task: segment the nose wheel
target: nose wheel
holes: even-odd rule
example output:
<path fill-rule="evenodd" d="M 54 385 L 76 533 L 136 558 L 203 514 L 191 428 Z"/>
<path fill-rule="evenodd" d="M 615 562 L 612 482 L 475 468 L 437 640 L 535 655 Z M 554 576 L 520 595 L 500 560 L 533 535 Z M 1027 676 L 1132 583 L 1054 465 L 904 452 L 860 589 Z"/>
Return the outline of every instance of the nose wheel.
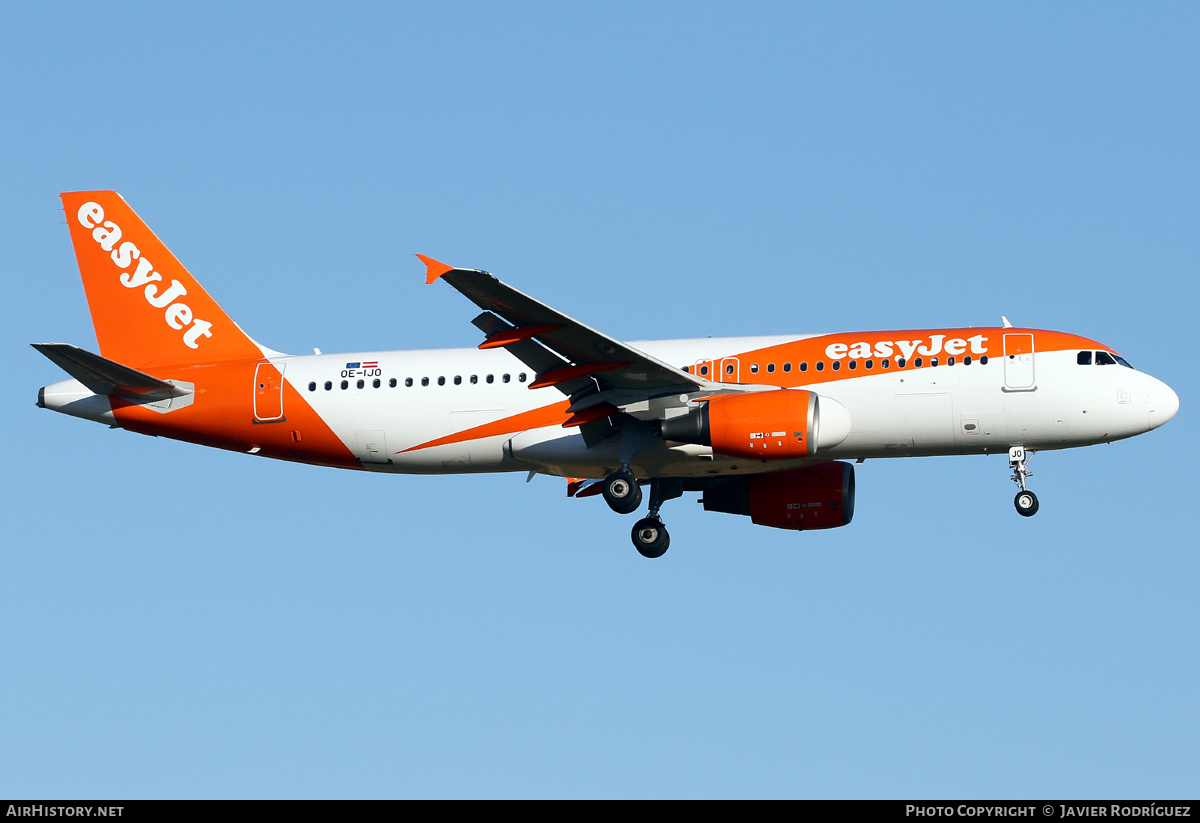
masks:
<path fill-rule="evenodd" d="M 1028 451 L 1023 447 L 1017 446 L 1009 449 L 1009 465 L 1014 474 L 1010 477 L 1016 484 L 1019 490 L 1014 500 L 1014 504 L 1018 513 L 1025 517 L 1030 517 L 1037 513 L 1039 506 L 1038 499 L 1034 493 L 1026 489 L 1026 479 L 1032 475 L 1027 466 L 1034 452 Z"/>
<path fill-rule="evenodd" d="M 1039 505 L 1038 499 L 1034 493 L 1026 490 L 1018 492 L 1015 498 L 1014 502 L 1017 512 L 1023 516 L 1028 517 L 1032 516 L 1038 511 Z"/>

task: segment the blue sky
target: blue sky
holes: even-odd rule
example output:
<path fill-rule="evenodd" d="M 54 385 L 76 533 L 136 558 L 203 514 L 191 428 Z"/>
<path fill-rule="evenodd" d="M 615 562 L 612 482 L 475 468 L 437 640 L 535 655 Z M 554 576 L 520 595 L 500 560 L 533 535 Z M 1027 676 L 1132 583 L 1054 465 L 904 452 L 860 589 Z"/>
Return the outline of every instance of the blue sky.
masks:
<path fill-rule="evenodd" d="M 8 264 L 0 302 L 6 470 L 0 476 L 0 795 L 63 797 L 677 797 L 1195 797 L 1200 762 L 1194 415 L 1200 120 L 1200 13 L 1194 4 L 350 4 L 63 5 L 7 4 L 0 13 L 0 215 Z M 426 287 L 414 251 L 490 272 L 587 323 L 624 339 L 996 324 L 999 319 L 1098 338 L 1176 389 L 1183 408 L 1167 427 L 1119 444 L 1040 454 L 1032 464 L 1040 514 L 1018 518 L 1003 457 L 869 461 L 859 468 L 856 518 L 849 528 L 798 535 L 699 510 L 692 494 L 665 507 L 673 548 L 661 561 L 644 561 L 628 543 L 630 523 L 596 500 L 566 500 L 561 479 L 385 477 L 271 462 L 118 431 L 35 409 L 36 390 L 62 374 L 26 344 L 54 340 L 96 347 L 57 193 L 97 187 L 118 190 L 251 336 L 286 352 L 474 346 L 473 306 L 447 286 Z"/>

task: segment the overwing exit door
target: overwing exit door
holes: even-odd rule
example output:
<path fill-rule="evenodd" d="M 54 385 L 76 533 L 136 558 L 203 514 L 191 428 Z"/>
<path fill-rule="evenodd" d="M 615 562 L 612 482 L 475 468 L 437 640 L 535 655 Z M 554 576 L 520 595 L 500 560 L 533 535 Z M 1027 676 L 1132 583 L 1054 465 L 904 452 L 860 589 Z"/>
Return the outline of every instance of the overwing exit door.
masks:
<path fill-rule="evenodd" d="M 729 357 L 720 360 L 720 371 L 718 379 L 722 382 L 729 383 L 740 383 L 740 363 L 737 357 Z"/>

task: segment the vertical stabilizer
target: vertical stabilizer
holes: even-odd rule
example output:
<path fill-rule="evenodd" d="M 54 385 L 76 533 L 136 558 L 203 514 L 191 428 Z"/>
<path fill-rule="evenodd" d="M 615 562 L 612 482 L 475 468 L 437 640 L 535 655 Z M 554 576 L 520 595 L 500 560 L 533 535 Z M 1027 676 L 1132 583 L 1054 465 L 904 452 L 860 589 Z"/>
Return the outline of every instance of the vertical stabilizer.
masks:
<path fill-rule="evenodd" d="M 119 195 L 111 191 L 69 192 L 61 195 L 101 354 L 106 358 L 134 368 L 262 358 L 264 352 L 229 317 Z"/>

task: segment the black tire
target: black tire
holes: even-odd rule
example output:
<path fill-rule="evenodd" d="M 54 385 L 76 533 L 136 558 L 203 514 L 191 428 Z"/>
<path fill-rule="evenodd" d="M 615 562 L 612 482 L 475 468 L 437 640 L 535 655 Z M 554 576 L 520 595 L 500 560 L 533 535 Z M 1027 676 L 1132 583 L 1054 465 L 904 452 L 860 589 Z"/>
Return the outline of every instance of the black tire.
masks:
<path fill-rule="evenodd" d="M 1032 492 L 1027 490 L 1019 492 L 1014 499 L 1014 504 L 1018 513 L 1025 517 L 1030 517 L 1037 513 L 1039 507 L 1039 503 L 1036 495 Z"/>
<path fill-rule="evenodd" d="M 657 558 L 662 556 L 670 546 L 670 537 L 665 527 L 659 519 L 647 517 L 638 521 L 633 528 L 631 536 L 634 545 L 642 556 L 649 558 Z"/>
<path fill-rule="evenodd" d="M 642 496 L 641 489 L 636 480 L 630 472 L 623 470 L 617 470 L 604 481 L 602 493 L 607 503 L 612 510 L 620 514 L 628 514 L 637 510 L 641 504 Z"/>

